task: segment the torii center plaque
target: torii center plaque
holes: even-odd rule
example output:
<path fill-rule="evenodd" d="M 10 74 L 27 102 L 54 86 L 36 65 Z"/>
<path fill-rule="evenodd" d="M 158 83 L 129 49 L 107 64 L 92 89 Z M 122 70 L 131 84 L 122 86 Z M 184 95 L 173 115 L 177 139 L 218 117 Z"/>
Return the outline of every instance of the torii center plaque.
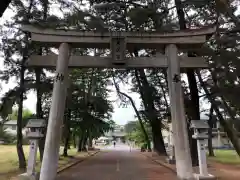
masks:
<path fill-rule="evenodd" d="M 125 53 L 126 55 L 126 47 L 125 38 L 123 37 L 112 37 L 111 40 L 111 50 L 112 60 L 113 64 L 122 65 L 124 65 L 126 62 L 126 58 Z"/>

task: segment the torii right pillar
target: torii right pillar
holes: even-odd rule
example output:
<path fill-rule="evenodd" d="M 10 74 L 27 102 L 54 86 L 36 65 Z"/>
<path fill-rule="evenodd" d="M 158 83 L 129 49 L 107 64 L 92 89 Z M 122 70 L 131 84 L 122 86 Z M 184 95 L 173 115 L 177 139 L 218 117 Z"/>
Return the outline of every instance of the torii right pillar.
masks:
<path fill-rule="evenodd" d="M 177 45 L 171 44 L 166 46 L 165 53 L 166 57 L 167 55 L 168 63 L 168 83 L 170 100 L 171 114 L 172 122 L 173 136 L 175 151 L 176 164 L 177 174 L 178 178 L 182 180 L 190 180 L 194 179 L 191 158 L 187 128 L 183 98 L 183 94 L 181 85 L 180 66 L 180 62 L 178 56 L 178 50 Z"/>

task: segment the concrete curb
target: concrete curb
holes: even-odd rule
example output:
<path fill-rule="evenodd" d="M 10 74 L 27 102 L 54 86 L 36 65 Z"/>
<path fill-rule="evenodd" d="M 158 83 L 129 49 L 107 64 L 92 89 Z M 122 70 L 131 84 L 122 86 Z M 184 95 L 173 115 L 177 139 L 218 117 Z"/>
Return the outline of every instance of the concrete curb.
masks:
<path fill-rule="evenodd" d="M 95 152 L 90 154 L 83 158 L 75 162 L 68 164 L 65 166 L 60 168 L 57 172 L 57 174 L 59 174 L 68 169 L 82 162 L 95 155 L 101 151 L 99 150 Z"/>
<path fill-rule="evenodd" d="M 172 172 L 177 175 L 176 169 L 172 167 L 166 163 L 162 162 L 162 160 L 157 160 L 148 155 L 147 155 L 143 153 L 141 153 L 142 155 L 148 158 L 152 161 L 168 169 Z M 211 177 L 212 176 L 208 177 L 210 176 L 204 177 L 197 177 L 198 174 L 194 173 L 196 175 L 193 180 L 207 180 L 211 179 L 214 180 L 218 180 L 218 177 L 215 176 Z"/>
<path fill-rule="evenodd" d="M 152 161 L 168 169 L 174 173 L 175 174 L 177 174 L 176 170 L 169 166 L 165 163 L 161 162 L 161 160 L 157 160 L 148 155 L 147 155 L 143 153 L 139 153 L 146 157 L 150 159 Z"/>

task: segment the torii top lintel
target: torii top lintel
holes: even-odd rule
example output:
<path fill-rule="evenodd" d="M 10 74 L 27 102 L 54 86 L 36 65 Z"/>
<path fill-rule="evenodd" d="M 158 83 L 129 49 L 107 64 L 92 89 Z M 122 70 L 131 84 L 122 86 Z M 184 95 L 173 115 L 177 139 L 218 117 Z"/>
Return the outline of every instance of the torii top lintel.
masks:
<path fill-rule="evenodd" d="M 58 29 L 50 29 L 29 25 L 23 25 L 21 28 L 23 31 L 31 33 L 31 40 L 35 43 L 39 43 L 46 46 L 58 47 L 60 43 L 64 43 L 63 42 L 71 44 L 72 47 L 91 48 L 109 48 L 110 46 L 111 38 L 125 38 L 126 46 L 127 49 L 138 48 L 161 48 L 168 44 L 176 44 L 179 48 L 184 49 L 192 49 L 201 47 L 203 43 L 205 43 L 208 37 L 212 35 L 216 31 L 216 27 L 206 27 L 206 28 L 178 31 L 168 33 L 150 32 L 108 32 L 86 31 L 78 31 Z"/>

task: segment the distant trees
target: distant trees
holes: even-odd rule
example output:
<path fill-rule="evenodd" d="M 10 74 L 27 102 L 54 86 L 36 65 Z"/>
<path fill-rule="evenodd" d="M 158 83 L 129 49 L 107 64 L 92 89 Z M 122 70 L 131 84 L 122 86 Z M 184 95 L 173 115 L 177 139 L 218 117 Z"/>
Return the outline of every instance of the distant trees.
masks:
<path fill-rule="evenodd" d="M 18 113 L 17 109 L 13 109 L 11 115 L 10 113 L 6 120 L 1 123 L 0 126 L 0 139 L 4 141 L 6 143 L 14 143 L 12 142 L 16 141 L 16 136 L 13 132 L 13 134 L 8 132 L 8 130 L 7 132 L 5 127 L 4 129 L 4 123 L 8 120 L 15 120 L 17 123 L 17 119 Z M 35 115 L 33 114 L 32 113 L 29 109 L 24 109 L 23 112 L 23 128 L 25 127 L 28 121 L 28 119 L 33 118 L 35 118 Z"/>
<path fill-rule="evenodd" d="M 143 128 L 139 121 L 129 121 L 124 127 L 125 130 L 127 134 L 127 137 L 126 137 L 128 140 L 136 143 L 136 145 L 141 146 L 139 147 L 144 146 L 146 149 L 151 150 L 151 147 L 149 147 L 149 143 L 152 141 L 152 137 L 151 128 L 148 124 L 144 123 L 144 130 L 146 131 L 148 139 L 146 139 L 146 137 L 145 133 L 142 128 Z"/>
<path fill-rule="evenodd" d="M 13 143 L 13 142 L 16 138 L 12 135 L 7 132 L 6 129 L 3 124 L 0 124 L 0 141 L 4 142 L 2 143 L 8 143 L 6 144 L 12 143 Z"/>
<path fill-rule="evenodd" d="M 26 110 L 24 107 L 22 115 L 24 123 L 25 121 L 26 123 L 27 121 L 27 120 L 31 118 L 35 118 L 36 115 L 32 113 L 29 109 L 26 108 Z M 17 120 L 18 111 L 17 109 L 13 109 L 11 114 L 9 114 L 8 119 L 9 120 Z M 23 126 L 24 126 L 27 124 L 25 123 L 24 124 Z"/>

